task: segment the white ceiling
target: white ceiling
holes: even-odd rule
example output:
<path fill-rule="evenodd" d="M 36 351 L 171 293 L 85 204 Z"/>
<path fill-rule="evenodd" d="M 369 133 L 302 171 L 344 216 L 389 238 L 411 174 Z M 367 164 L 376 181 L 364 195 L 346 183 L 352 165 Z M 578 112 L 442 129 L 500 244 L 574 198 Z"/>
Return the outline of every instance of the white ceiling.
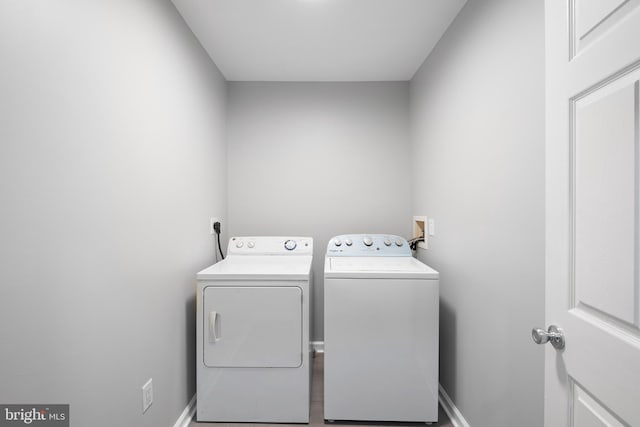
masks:
<path fill-rule="evenodd" d="M 467 0 L 172 0 L 176 7 L 227 80 L 235 81 L 409 81 Z"/>

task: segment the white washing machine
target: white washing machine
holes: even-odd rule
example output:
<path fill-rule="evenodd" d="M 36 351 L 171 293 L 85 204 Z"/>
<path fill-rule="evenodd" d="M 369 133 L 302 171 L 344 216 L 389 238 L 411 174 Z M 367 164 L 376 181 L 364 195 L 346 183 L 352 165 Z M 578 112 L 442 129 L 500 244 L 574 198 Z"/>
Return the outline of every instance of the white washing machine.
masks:
<path fill-rule="evenodd" d="M 438 418 L 439 279 L 438 272 L 414 258 L 405 238 L 392 235 L 341 235 L 330 240 L 327 248 L 324 271 L 324 419 L 331 420 L 422 422 L 436 422 Z"/>
<path fill-rule="evenodd" d="M 310 410 L 311 367 L 309 335 L 310 329 L 310 300 L 312 281 L 311 269 L 313 240 L 307 237 L 235 237 L 229 240 L 227 258 L 197 273 L 197 319 L 196 324 L 197 358 L 197 420 L 215 422 L 274 423 L 309 423 Z"/>

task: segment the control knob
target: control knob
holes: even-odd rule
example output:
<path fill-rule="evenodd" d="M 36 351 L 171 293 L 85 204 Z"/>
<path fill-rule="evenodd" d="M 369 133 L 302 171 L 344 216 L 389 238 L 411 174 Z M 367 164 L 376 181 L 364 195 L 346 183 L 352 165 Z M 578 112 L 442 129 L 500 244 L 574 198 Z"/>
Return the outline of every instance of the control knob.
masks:
<path fill-rule="evenodd" d="M 235 246 L 237 247 L 235 248 L 242 248 L 244 245 L 243 241 L 237 241 Z"/>
<path fill-rule="evenodd" d="M 341 240 L 336 238 L 335 240 L 334 238 L 334 245 L 336 246 L 340 246 L 342 245 L 342 241 Z"/>
<path fill-rule="evenodd" d="M 347 238 L 346 240 L 345 238 L 345 244 L 348 246 L 352 246 L 353 242 L 351 239 Z"/>
<path fill-rule="evenodd" d="M 371 238 L 372 237 L 367 236 L 363 238 L 363 242 L 365 246 L 372 246 L 373 242 Z"/>
<path fill-rule="evenodd" d="M 403 241 L 399 239 L 398 238 L 395 242 L 395 243 L 398 247 L 402 247 L 403 245 Z"/>
<path fill-rule="evenodd" d="M 391 242 L 389 238 L 385 238 L 384 240 L 384 244 L 387 246 L 391 246 Z"/>
<path fill-rule="evenodd" d="M 284 244 L 285 249 L 290 250 L 288 251 L 294 250 L 297 246 L 297 244 L 295 240 L 286 240 Z"/>

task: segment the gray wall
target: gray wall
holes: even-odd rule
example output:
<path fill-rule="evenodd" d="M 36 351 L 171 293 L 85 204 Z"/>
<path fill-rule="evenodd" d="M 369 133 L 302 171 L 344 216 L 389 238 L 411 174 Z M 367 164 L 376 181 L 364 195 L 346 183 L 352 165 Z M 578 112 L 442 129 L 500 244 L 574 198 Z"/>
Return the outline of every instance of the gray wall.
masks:
<path fill-rule="evenodd" d="M 436 219 L 436 232 L 427 251 L 420 251 L 419 257 L 441 272 L 441 343 L 440 382 L 472 426 L 541 426 L 543 422 L 543 350 L 531 344 L 530 329 L 544 321 L 544 33 L 543 2 L 524 0 L 473 0 L 467 4 L 411 82 L 413 208 Z"/>
<path fill-rule="evenodd" d="M 116 416 L 122 425 L 172 425 L 195 391 L 194 346 L 194 273 L 213 261 L 213 240 L 208 233 L 208 217 L 221 217 L 224 235 L 304 234 L 315 238 L 314 340 L 322 340 L 322 264 L 328 238 L 336 234 L 365 232 L 409 235 L 412 213 L 434 216 L 438 233 L 419 257 L 442 272 L 441 382 L 472 426 L 542 425 L 543 353 L 530 343 L 529 328 L 543 323 L 544 255 L 543 154 L 543 6 L 541 2 L 502 0 L 469 2 L 411 83 L 230 83 L 228 93 L 223 78 L 199 46 L 170 3 L 151 0 L 61 2 L 8 0 L 0 3 L 0 265 L 1 403 L 70 402 L 73 425 L 110 426 Z M 142 416 L 140 387 L 151 376 L 154 380 L 155 404 Z"/>
<path fill-rule="evenodd" d="M 195 392 L 194 320 L 195 272 L 213 262 L 213 240 L 208 231 L 210 215 L 226 218 L 225 82 L 170 3 L 153 0 L 89 1 L 7 0 L 0 2 L 0 335 L 2 342 L 0 370 L 0 403 L 70 403 L 72 426 L 172 426 Z M 141 412 L 141 385 L 152 376 L 155 402 L 144 416 Z"/>
<path fill-rule="evenodd" d="M 409 151 L 409 103 L 407 82 L 389 83 L 229 83 L 228 121 L 228 181 L 229 235 L 301 235 L 314 237 L 314 317 L 313 340 L 323 340 L 322 311 L 324 255 L 328 241 L 334 235 L 346 233 L 385 233 L 406 235 L 411 231 Z"/>

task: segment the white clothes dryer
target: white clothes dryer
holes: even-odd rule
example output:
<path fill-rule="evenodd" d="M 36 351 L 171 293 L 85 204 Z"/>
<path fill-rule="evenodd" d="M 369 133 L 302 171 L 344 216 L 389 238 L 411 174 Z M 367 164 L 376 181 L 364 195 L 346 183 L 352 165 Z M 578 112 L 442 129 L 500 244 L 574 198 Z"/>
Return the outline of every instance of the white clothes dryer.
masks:
<path fill-rule="evenodd" d="M 414 258 L 406 239 L 393 235 L 341 235 L 330 240 L 326 253 L 324 274 L 324 419 L 331 420 L 422 422 L 436 422 L 438 418 L 439 280 L 439 273 Z"/>
<path fill-rule="evenodd" d="M 196 367 L 197 373 L 197 420 L 215 422 L 273 423 L 308 423 L 310 411 L 311 366 L 309 337 L 310 327 L 310 300 L 312 281 L 311 266 L 314 240 L 308 237 L 261 237 L 235 237 L 229 240 L 227 258 L 197 273 Z"/>

